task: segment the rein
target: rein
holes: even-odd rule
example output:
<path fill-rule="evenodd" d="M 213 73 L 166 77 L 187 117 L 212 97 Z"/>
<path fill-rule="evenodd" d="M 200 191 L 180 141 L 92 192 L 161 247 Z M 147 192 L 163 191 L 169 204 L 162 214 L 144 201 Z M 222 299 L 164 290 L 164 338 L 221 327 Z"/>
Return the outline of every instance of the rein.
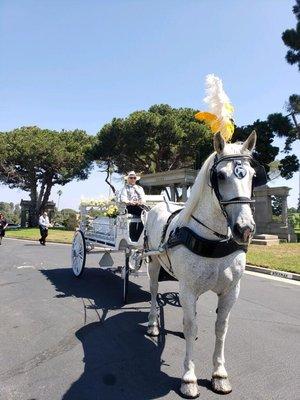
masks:
<path fill-rule="evenodd" d="M 214 234 L 221 239 L 228 239 L 230 238 L 226 235 L 221 234 L 208 227 L 208 226 L 203 223 L 193 215 L 191 215 L 192 219 L 193 219 L 198 223 L 206 228 L 206 229 L 210 230 Z"/>

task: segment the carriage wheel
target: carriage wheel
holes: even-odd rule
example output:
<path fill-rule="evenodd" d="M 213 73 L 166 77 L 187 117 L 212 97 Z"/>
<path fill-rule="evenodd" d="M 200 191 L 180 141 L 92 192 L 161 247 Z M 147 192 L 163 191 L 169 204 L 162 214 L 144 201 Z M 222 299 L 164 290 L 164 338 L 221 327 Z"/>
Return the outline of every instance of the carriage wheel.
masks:
<path fill-rule="evenodd" d="M 72 244 L 72 261 L 71 259 L 73 272 L 76 277 L 80 277 L 82 274 L 84 270 L 86 259 L 86 247 L 85 238 L 82 231 L 80 230 L 79 230 L 75 232 Z"/>
<path fill-rule="evenodd" d="M 130 271 L 129 265 L 129 261 L 130 253 L 129 249 L 126 249 L 125 252 L 125 265 L 123 271 L 123 304 L 127 304 L 128 291 L 129 277 L 129 269 Z"/>

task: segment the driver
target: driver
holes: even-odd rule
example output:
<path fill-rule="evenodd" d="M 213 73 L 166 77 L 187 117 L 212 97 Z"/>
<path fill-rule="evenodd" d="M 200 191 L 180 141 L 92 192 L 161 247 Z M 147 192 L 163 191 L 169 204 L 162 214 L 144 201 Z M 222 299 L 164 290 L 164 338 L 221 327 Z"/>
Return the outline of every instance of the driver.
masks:
<path fill-rule="evenodd" d="M 130 171 L 125 178 L 126 182 L 120 194 L 120 201 L 126 203 L 127 212 L 135 216 L 140 217 L 142 211 L 145 207 L 145 203 L 146 201 L 144 189 L 140 186 L 135 183 L 139 180 L 141 176 L 137 176 L 134 171 Z"/>

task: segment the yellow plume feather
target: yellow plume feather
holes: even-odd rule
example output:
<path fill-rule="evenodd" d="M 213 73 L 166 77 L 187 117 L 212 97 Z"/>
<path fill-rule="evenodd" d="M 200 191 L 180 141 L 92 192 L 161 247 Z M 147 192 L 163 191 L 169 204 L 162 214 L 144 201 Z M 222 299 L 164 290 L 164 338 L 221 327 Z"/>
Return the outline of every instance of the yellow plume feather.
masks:
<path fill-rule="evenodd" d="M 205 122 L 210 128 L 214 134 L 220 131 L 225 141 L 229 141 L 232 137 L 234 130 L 234 124 L 232 116 L 233 116 L 234 109 L 228 97 L 223 89 L 223 85 L 221 79 L 212 74 L 206 76 L 206 91 L 207 95 L 204 100 L 208 104 L 209 112 L 198 112 L 195 116 L 196 119 L 205 121 Z"/>

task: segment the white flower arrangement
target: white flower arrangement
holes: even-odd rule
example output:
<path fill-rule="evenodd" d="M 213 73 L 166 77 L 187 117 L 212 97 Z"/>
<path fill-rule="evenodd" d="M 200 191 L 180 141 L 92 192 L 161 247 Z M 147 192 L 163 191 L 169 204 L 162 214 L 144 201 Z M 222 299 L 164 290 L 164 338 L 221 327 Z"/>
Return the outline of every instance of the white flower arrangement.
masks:
<path fill-rule="evenodd" d="M 119 209 L 114 200 L 115 199 L 108 199 L 102 198 L 98 199 L 92 198 L 84 198 L 82 197 L 80 202 L 80 206 L 87 207 L 89 207 L 88 214 L 91 214 L 91 216 L 106 216 L 111 218 L 115 218 L 119 213 Z"/>

